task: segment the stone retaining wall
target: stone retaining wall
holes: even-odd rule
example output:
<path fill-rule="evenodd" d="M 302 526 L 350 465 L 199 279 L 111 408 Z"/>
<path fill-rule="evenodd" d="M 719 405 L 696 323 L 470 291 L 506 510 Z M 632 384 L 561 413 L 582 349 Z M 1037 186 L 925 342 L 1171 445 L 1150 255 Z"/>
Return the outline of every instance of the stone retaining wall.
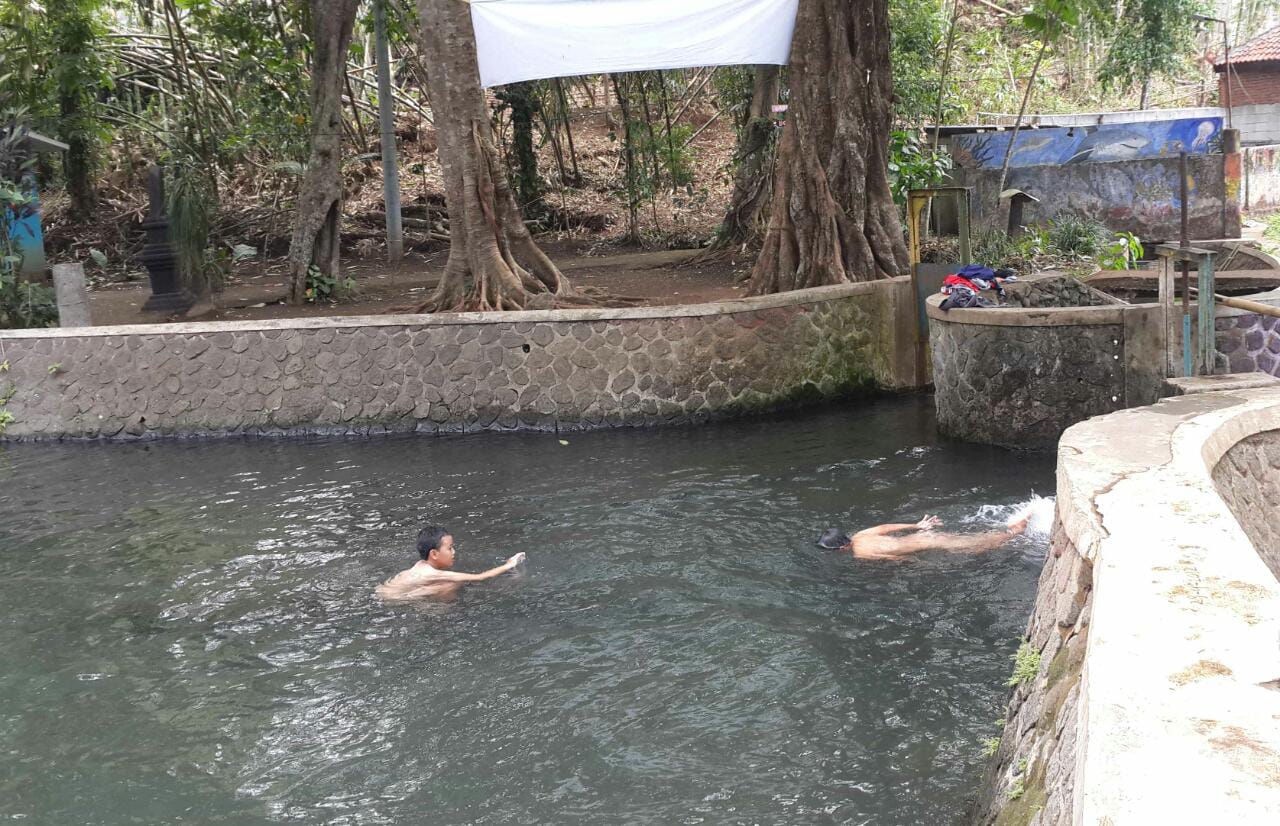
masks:
<path fill-rule="evenodd" d="M 1022 649 L 1033 654 L 1040 664 L 1035 677 L 1015 686 L 1006 709 L 1004 735 L 986 773 L 973 817 L 974 824 L 1067 824 L 1072 822 L 1081 680 L 1092 612 L 1093 566 L 1076 548 L 1060 523 L 1055 525 L 1040 581 L 1034 610 Z"/>
<path fill-rule="evenodd" d="M 1159 399 L 1164 359 L 1158 306 L 1126 305 L 1115 300 L 1095 306 L 941 310 L 939 296 L 927 299 L 938 424 L 943 433 L 964 440 L 1028 449 L 1051 449 L 1068 426 L 1093 416 Z M 1075 296 L 1075 287 L 1054 287 L 1066 283 L 1066 279 L 1045 279 L 1019 287 L 1034 302 L 1051 303 Z M 1082 286 L 1086 299 L 1101 302 L 1101 293 Z"/>
<path fill-rule="evenodd" d="M 1218 306 L 1215 319 L 1216 331 L 1216 348 L 1219 354 L 1218 365 L 1223 371 L 1233 373 L 1260 372 L 1280 377 L 1280 318 L 1273 317 L 1227 307 Z M 1251 300 L 1280 306 L 1280 291 L 1247 297 Z"/>
<path fill-rule="evenodd" d="M 1063 435 L 1060 446 L 1055 526 L 1021 656 L 1028 672 L 1009 700 L 1004 733 L 982 786 L 972 820 L 976 824 L 1071 826 L 1280 822 L 1280 682 L 1280 584 L 1246 534 L 1251 525 L 1269 531 L 1280 486 L 1280 391 L 1267 389 L 1182 396 L 1075 425 Z M 1216 490 L 1238 500 L 1234 516 Z"/>
<path fill-rule="evenodd" d="M 1261 557 L 1275 575 L 1280 579 L 1280 429 L 1252 435 L 1231 447 L 1213 469 L 1215 487 L 1250 538 Z"/>
<path fill-rule="evenodd" d="M 0 396 L 10 417 L 4 438 L 77 437 L 101 438 L 228 433 L 435 431 L 524 428 L 567 429 L 698 420 L 867 391 L 909 389 L 915 380 L 909 283 L 902 278 L 703 305 L 622 310 L 558 310 L 495 314 L 452 314 L 159 325 L 0 332 Z"/>
<path fill-rule="evenodd" d="M 1065 276 L 1054 276 L 1029 279 L 1012 284 L 1008 289 L 1008 305 L 1029 308 L 1107 306 L 1119 304 L 1116 299 L 1099 290 L 1093 288 L 1073 277 Z"/>

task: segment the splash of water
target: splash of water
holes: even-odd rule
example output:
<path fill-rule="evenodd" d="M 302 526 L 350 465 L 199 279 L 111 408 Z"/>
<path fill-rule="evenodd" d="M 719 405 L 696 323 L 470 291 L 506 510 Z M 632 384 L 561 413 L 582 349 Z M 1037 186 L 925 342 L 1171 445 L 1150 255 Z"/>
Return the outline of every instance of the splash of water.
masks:
<path fill-rule="evenodd" d="M 1055 505 L 1055 497 L 1043 497 L 1032 493 L 1029 499 L 1015 503 L 982 505 L 972 514 L 962 520 L 966 523 L 995 527 L 1002 527 L 1015 518 L 1025 514 L 1029 521 L 1024 535 L 1033 540 L 1048 540 L 1051 531 L 1054 517 Z"/>

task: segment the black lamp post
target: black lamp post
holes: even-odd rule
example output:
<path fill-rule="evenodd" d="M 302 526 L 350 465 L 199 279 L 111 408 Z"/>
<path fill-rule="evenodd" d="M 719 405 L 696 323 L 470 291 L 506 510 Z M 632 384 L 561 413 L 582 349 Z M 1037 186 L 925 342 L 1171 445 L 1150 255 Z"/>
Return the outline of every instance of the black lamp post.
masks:
<path fill-rule="evenodd" d="M 146 233 L 146 243 L 140 256 L 141 261 L 147 267 L 151 284 L 152 294 L 143 305 L 143 311 L 184 312 L 193 305 L 194 300 L 181 285 L 177 268 L 177 255 L 169 236 L 169 225 L 164 195 L 163 174 L 159 165 L 151 165 L 148 171 L 149 213 L 142 226 Z"/>

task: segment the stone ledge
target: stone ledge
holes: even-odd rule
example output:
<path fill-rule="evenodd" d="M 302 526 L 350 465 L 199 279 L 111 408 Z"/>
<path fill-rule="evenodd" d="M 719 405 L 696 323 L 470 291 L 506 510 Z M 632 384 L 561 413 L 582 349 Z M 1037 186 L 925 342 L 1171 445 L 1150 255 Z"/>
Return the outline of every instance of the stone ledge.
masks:
<path fill-rule="evenodd" d="M 0 340 L 14 339 L 69 338 L 207 333 L 337 329 L 406 326 L 429 327 L 462 325 L 666 319 L 714 316 L 822 303 L 835 299 L 870 293 L 883 283 L 908 283 L 909 276 L 813 288 L 770 295 L 699 304 L 633 308 L 572 309 L 420 314 L 399 314 L 219 322 L 197 322 L 91 327 L 0 330 Z"/>
<path fill-rule="evenodd" d="M 1076 547 L 1094 563 L 1095 584 L 1091 632 L 1082 677 L 1073 815 L 1074 823 L 1259 823 L 1280 821 L 1280 694 L 1262 685 L 1280 677 L 1280 655 L 1274 643 L 1280 631 L 1280 586 L 1214 487 L 1210 473 L 1217 460 L 1238 441 L 1258 432 L 1280 429 L 1280 389 L 1183 396 L 1078 424 L 1063 434 L 1058 475 L 1060 524 Z"/>
<path fill-rule="evenodd" d="M 1 387 L 10 417 L 2 439 L 92 438 L 137 439 L 222 434 L 351 433 L 577 429 L 703 421 L 873 392 L 909 389 L 919 384 L 910 340 L 913 316 L 906 280 L 894 279 L 690 307 L 299 320 L 28 331 L 0 338 L 0 351 L 8 364 Z"/>
<path fill-rule="evenodd" d="M 1235 391 L 1274 387 L 1280 387 L 1280 379 L 1263 373 L 1241 373 L 1204 376 L 1182 377 L 1168 378 L 1165 383 L 1166 396 L 1177 396 L 1208 392 Z"/>
<path fill-rule="evenodd" d="M 940 308 L 942 295 L 931 295 L 926 300 L 926 310 L 929 318 L 944 322 L 969 325 L 1027 327 L 1086 326 L 1123 324 L 1124 313 L 1132 309 L 1158 305 L 1123 305 L 1090 307 L 1030 308 L 1005 307 L 976 309 L 970 308 L 958 308 L 945 311 Z"/>

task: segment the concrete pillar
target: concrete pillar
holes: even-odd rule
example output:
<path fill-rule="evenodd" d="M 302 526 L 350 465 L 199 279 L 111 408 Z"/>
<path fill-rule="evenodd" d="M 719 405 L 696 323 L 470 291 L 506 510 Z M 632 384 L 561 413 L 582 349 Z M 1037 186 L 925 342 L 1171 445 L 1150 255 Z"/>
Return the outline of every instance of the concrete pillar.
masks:
<path fill-rule="evenodd" d="M 83 265 L 78 263 L 52 265 L 52 272 L 59 315 L 59 323 L 61 327 L 86 327 L 92 325 Z"/>

